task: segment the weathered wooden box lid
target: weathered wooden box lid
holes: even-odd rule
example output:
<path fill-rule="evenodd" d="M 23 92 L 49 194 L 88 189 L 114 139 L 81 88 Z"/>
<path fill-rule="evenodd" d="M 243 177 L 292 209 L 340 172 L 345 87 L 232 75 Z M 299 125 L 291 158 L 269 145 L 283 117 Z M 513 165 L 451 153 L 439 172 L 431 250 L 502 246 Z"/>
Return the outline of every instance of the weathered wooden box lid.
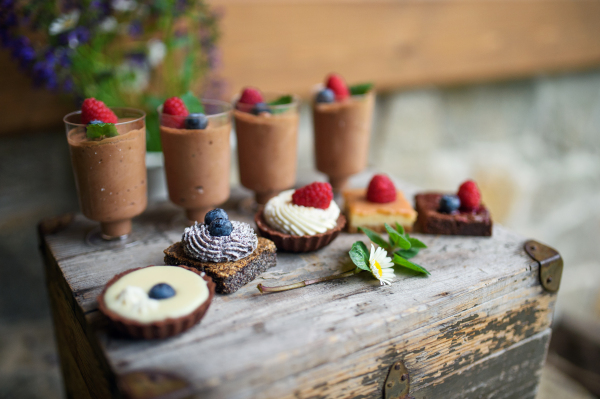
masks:
<path fill-rule="evenodd" d="M 147 211 L 134 225 L 142 241 L 131 247 L 107 251 L 84 245 L 82 237 L 95 224 L 78 215 L 61 230 L 42 232 L 42 245 L 47 259 L 49 288 L 55 317 L 63 371 L 78 381 L 79 397 L 105 397 L 118 394 L 120 386 L 135 380 L 125 375 L 142 370 L 167 371 L 189 382 L 192 393 L 201 398 L 382 398 L 385 380 L 392 365 L 401 360 L 409 372 L 410 394 L 416 398 L 534 398 L 547 347 L 556 295 L 544 290 L 539 280 L 539 265 L 522 249 L 526 239 L 497 225 L 491 238 L 473 238 L 418 235 L 429 247 L 414 259 L 432 273 L 428 278 L 408 271 L 396 271 L 396 281 L 390 286 L 380 286 L 376 280 L 365 274 L 280 293 L 261 295 L 255 286 L 259 283 L 274 286 L 349 270 L 348 249 L 356 239 L 369 240 L 363 235 L 343 234 L 329 246 L 315 253 L 300 254 L 278 253 L 278 265 L 232 295 L 217 295 L 201 324 L 174 338 L 157 341 L 135 341 L 114 336 L 107 327 L 105 318 L 97 311 L 96 295 L 113 275 L 130 268 L 163 263 L 163 249 L 180 239 L 183 227 L 172 223 L 180 211 L 167 203 Z M 230 208 L 230 218 L 251 223 L 251 215 L 243 215 Z"/>

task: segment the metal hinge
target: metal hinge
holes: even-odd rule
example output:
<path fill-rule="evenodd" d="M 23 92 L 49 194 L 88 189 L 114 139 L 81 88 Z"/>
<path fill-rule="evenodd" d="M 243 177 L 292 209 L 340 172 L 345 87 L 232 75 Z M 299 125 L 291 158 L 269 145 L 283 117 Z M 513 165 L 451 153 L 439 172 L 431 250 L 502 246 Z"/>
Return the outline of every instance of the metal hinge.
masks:
<path fill-rule="evenodd" d="M 410 374 L 402 361 L 398 361 L 391 366 L 384 384 L 384 399 L 413 399 L 413 397 L 409 395 L 410 385 Z"/>
<path fill-rule="evenodd" d="M 534 240 L 530 240 L 525 243 L 524 248 L 528 255 L 539 263 L 540 267 L 540 272 L 539 276 L 542 286 L 548 291 L 553 292 L 557 292 L 559 288 L 563 269 L 563 260 L 559 253 L 554 249 L 538 242 Z"/>

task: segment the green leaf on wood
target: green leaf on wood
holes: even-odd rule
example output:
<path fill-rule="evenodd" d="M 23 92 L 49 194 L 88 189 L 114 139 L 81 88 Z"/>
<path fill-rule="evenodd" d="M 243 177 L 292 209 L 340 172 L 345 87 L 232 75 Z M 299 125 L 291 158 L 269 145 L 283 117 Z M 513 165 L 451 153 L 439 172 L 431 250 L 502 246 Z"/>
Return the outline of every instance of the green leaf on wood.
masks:
<path fill-rule="evenodd" d="M 186 106 L 186 107 L 190 113 L 202 113 L 204 114 L 205 112 L 204 108 L 200 100 L 190 91 L 189 91 L 180 97 Z"/>
<path fill-rule="evenodd" d="M 411 248 L 411 244 L 404 236 L 399 234 L 399 233 L 386 223 L 385 222 L 384 226 L 389 235 L 391 243 L 394 245 L 392 246 L 398 246 L 403 249 L 409 249 Z"/>
<path fill-rule="evenodd" d="M 423 274 L 430 275 L 430 274 L 426 269 L 421 266 L 410 261 L 402 257 L 397 254 L 394 254 L 393 262 L 397 265 L 416 271 Z"/>
<path fill-rule="evenodd" d="M 361 231 L 368 236 L 368 237 L 372 242 L 385 249 L 390 249 L 390 244 L 385 241 L 381 236 L 374 231 L 367 228 L 362 227 L 358 227 L 358 230 Z"/>
<path fill-rule="evenodd" d="M 410 259 L 414 257 L 419 254 L 420 249 L 418 248 L 411 248 L 407 250 L 399 250 L 394 253 L 406 259 Z"/>
<path fill-rule="evenodd" d="M 399 234 L 404 236 L 405 235 L 405 231 L 402 225 L 401 226 L 398 222 L 394 223 L 396 224 L 396 230 Z"/>
<path fill-rule="evenodd" d="M 354 85 L 349 87 L 350 94 L 353 95 L 363 95 L 369 92 L 373 88 L 373 84 L 371 83 L 362 83 L 364 84 L 360 84 Z"/>
<path fill-rule="evenodd" d="M 350 257 L 354 264 L 359 268 L 365 270 L 370 271 L 369 260 L 369 252 L 365 244 L 361 241 L 358 241 L 353 244 L 351 249 L 349 252 Z"/>
<path fill-rule="evenodd" d="M 419 240 L 413 237 L 407 237 L 411 245 L 411 248 L 416 248 L 420 249 L 427 248 L 426 244 L 425 244 Z"/>

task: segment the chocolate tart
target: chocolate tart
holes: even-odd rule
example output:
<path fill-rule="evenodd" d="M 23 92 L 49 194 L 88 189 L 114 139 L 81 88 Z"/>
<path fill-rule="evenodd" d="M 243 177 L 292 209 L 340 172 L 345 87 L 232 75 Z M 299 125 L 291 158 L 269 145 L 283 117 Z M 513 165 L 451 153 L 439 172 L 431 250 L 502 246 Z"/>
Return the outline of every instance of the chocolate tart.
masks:
<path fill-rule="evenodd" d="M 277 261 L 275 244 L 267 238 L 259 237 L 256 250 L 248 256 L 237 261 L 231 262 L 202 262 L 188 256 L 183 249 L 181 242 L 177 242 L 163 251 L 165 255 L 164 260 L 165 264 L 176 265 L 185 265 L 204 272 L 211 277 L 216 285 L 216 293 L 227 294 L 237 291 L 241 287 L 256 278 L 259 274 L 276 265 Z"/>
<path fill-rule="evenodd" d="M 309 236 L 310 235 L 297 236 L 280 232 L 270 227 L 267 223 L 262 209 L 255 214 L 255 222 L 261 235 L 273 241 L 279 250 L 291 252 L 308 252 L 315 251 L 331 243 L 340 233 L 346 224 L 346 217 L 342 214 L 339 216 L 335 227 L 326 231 L 327 232 Z"/>
<path fill-rule="evenodd" d="M 104 300 L 104 296 L 108 288 L 123 276 L 140 269 L 153 266 L 154 265 L 131 269 L 116 275 L 107 283 L 97 299 L 99 309 L 105 316 L 109 318 L 118 331 L 136 339 L 161 339 L 173 336 L 183 332 L 189 329 L 201 321 L 208 309 L 215 294 L 215 284 L 210 277 L 193 268 L 182 266 L 178 266 L 200 275 L 207 283 L 209 294 L 208 298 L 197 308 L 191 314 L 176 318 L 169 318 L 159 321 L 147 323 L 142 323 L 134 320 L 128 319 L 107 308 Z"/>
<path fill-rule="evenodd" d="M 459 211 L 448 214 L 438 212 L 440 200 L 443 195 L 442 193 L 423 193 L 415 195 L 415 202 L 418 215 L 413 227 L 413 231 L 420 233 L 446 235 L 477 236 L 492 236 L 493 224 L 489 211 L 483 204 L 476 210 L 472 212 L 465 212 Z"/>

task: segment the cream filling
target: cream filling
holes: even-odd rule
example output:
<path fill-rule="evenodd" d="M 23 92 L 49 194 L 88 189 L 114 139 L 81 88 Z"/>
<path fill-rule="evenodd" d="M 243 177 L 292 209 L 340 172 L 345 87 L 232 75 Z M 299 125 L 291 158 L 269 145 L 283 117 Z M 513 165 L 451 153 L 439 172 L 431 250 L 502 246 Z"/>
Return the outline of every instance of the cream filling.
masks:
<path fill-rule="evenodd" d="M 295 190 L 288 190 L 282 192 L 277 196 L 268 201 L 264 209 L 264 216 L 269 226 L 276 230 L 287 234 L 299 236 L 306 235 L 310 236 L 326 232 L 326 231 L 335 227 L 340 214 L 340 210 L 336 203 L 332 200 L 328 209 L 323 209 L 294 205 L 292 202 L 292 195 Z"/>
<path fill-rule="evenodd" d="M 143 323 L 148 323 L 160 321 L 170 318 L 176 318 L 188 315 L 208 299 L 209 293 L 206 281 L 196 273 L 176 266 L 151 266 L 126 274 L 109 287 L 103 297 L 107 308 L 125 318 Z M 158 283 L 166 283 L 172 286 L 176 292 L 173 297 L 165 299 L 153 299 L 148 297 L 149 290 Z"/>

